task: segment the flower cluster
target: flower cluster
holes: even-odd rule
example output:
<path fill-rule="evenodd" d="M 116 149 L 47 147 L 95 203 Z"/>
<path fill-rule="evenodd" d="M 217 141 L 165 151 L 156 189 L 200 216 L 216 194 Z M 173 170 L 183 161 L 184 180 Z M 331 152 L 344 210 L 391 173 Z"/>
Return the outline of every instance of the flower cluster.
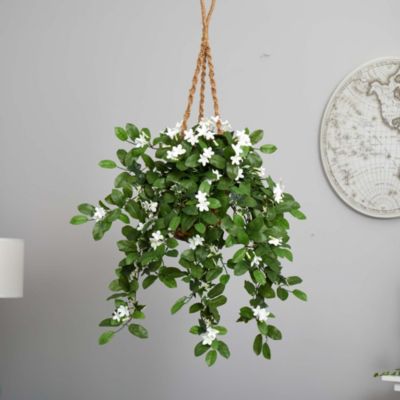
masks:
<path fill-rule="evenodd" d="M 122 239 L 116 243 L 123 256 L 115 271 L 116 276 L 109 286 L 112 293 L 108 300 L 114 301 L 114 312 L 99 324 L 107 329 L 99 338 L 100 345 L 106 343 L 125 326 L 132 335 L 141 338 L 148 338 L 148 331 L 139 321 L 146 316 L 137 294 L 157 281 L 169 288 L 175 288 L 179 280 L 187 285 L 187 294 L 176 301 L 170 309 L 173 314 L 188 304 L 190 314 L 198 314 L 197 322 L 189 331 L 200 338 L 194 349 L 196 357 L 204 354 L 208 365 L 213 365 L 219 355 L 228 359 L 230 353 L 229 346 L 220 338 L 228 332 L 220 323 L 222 306 L 228 301 L 225 290 L 232 276 L 245 276 L 244 287 L 249 296 L 248 304 L 240 308 L 237 322 L 254 323 L 258 332 L 254 338 L 253 349 L 256 354 L 271 358 L 270 341 L 282 339 L 281 331 L 271 323 L 275 316 L 270 310 L 270 303 L 275 296 L 284 301 L 291 294 L 302 300 L 306 300 L 306 294 L 294 287 L 303 281 L 297 276 L 283 276 L 283 260 L 292 261 L 288 232 L 289 228 L 288 214 L 300 220 L 305 218 L 293 196 L 286 192 L 283 183 L 275 181 L 266 173 L 260 153 L 271 154 L 277 150 L 273 144 L 256 145 L 263 139 L 263 131 L 233 130 L 229 123 L 216 117 L 202 120 L 196 125 L 182 132 L 182 123 L 177 123 L 174 128 L 167 128 L 152 140 L 148 128 L 139 129 L 131 123 L 115 129 L 116 137 L 125 144 L 117 152 L 118 163 L 112 160 L 101 160 L 100 167 L 111 169 L 120 168 L 110 193 L 96 205 L 85 203 L 78 206 L 79 214 L 70 219 L 73 225 L 93 221 L 93 239 L 100 240 L 116 221 L 122 222 Z M 224 257 L 222 249 L 232 248 L 229 257 Z M 177 261 L 171 265 L 171 258 Z"/>

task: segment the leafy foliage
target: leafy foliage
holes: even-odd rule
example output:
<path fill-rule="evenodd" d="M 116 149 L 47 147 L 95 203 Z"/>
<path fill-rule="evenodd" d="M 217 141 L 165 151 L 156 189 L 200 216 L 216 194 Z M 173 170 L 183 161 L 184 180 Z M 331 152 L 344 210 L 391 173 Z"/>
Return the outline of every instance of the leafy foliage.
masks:
<path fill-rule="evenodd" d="M 140 288 L 146 289 L 158 281 L 168 288 L 176 288 L 179 280 L 188 285 L 188 295 L 178 299 L 171 307 L 171 314 L 176 313 L 190 302 L 189 313 L 198 314 L 198 324 L 189 329 L 192 334 L 201 336 L 202 340 L 195 347 L 195 356 L 205 355 L 205 362 L 210 366 L 216 362 L 218 354 L 229 359 L 230 353 L 229 346 L 218 338 L 228 332 L 220 324 L 220 309 L 228 300 L 224 292 L 232 274 L 245 277 L 244 287 L 249 296 L 249 303 L 240 309 L 238 322 L 255 323 L 256 331 L 253 347 L 255 354 L 271 359 L 269 340 L 281 340 L 282 335 L 278 328 L 268 322 L 274 315 L 267 311 L 269 300 L 277 297 L 283 301 L 291 294 L 302 300 L 308 300 L 305 293 L 291 287 L 302 283 L 301 277 L 293 276 L 285 277 L 282 272 L 282 259 L 292 261 L 288 235 L 289 223 L 285 216 L 290 215 L 301 220 L 305 218 L 293 196 L 283 192 L 283 186 L 269 177 L 264 177 L 260 152 L 267 154 L 274 153 L 277 148 L 270 143 L 255 147 L 263 138 L 263 131 L 234 131 L 226 125 L 222 136 L 216 133 L 217 118 L 201 122 L 181 136 L 179 124 L 175 129 L 168 128 L 152 140 L 148 128 L 140 129 L 132 124 L 115 128 L 115 136 L 126 145 L 116 152 L 116 160 L 103 160 L 98 164 L 104 169 L 120 169 L 110 193 L 96 206 L 86 203 L 77 206 L 80 214 L 73 217 L 70 222 L 77 225 L 93 221 L 93 239 L 100 240 L 116 221 L 122 222 L 122 239 L 116 243 L 123 256 L 115 272 L 117 277 L 108 285 L 112 294 L 107 298 L 115 303 L 115 312 L 99 324 L 109 329 L 100 336 L 99 343 L 104 344 L 111 340 L 115 334 L 126 327 L 132 335 L 144 339 L 148 337 L 148 330 L 136 321 L 146 318 L 137 296 Z M 234 247 L 230 259 L 224 259 L 222 249 Z M 182 252 L 178 250 L 179 242 L 189 243 Z"/>

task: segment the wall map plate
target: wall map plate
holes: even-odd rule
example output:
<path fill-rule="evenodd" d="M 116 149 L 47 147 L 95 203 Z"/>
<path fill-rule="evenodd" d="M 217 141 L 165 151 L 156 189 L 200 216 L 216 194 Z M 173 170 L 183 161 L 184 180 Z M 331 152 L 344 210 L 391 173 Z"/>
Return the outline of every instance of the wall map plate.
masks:
<path fill-rule="evenodd" d="M 339 197 L 352 208 L 366 215 L 379 218 L 389 218 L 400 217 L 400 57 L 392 57 L 372 60 L 358 68 L 345 78 L 334 92 L 327 106 L 321 123 L 320 144 L 321 157 L 327 178 Z"/>

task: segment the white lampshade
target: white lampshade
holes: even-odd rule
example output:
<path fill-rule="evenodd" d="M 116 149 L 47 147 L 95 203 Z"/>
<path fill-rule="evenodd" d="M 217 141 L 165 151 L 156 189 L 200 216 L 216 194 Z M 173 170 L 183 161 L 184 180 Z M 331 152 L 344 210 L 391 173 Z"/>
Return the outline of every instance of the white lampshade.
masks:
<path fill-rule="evenodd" d="M 24 241 L 20 239 L 0 238 L 0 298 L 14 298 L 23 297 L 23 286 L 24 252 Z"/>

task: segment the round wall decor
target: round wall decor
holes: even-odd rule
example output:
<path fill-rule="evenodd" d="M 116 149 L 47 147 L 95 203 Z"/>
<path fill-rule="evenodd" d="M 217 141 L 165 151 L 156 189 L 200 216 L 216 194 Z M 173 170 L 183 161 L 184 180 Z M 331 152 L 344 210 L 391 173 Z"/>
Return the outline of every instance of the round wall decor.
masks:
<path fill-rule="evenodd" d="M 380 218 L 389 218 L 400 217 L 400 57 L 391 57 L 372 60 L 358 68 L 345 78 L 334 92 L 326 108 L 321 125 L 320 142 L 321 159 L 328 179 L 334 190 L 344 202 L 357 211 L 370 216 Z"/>

